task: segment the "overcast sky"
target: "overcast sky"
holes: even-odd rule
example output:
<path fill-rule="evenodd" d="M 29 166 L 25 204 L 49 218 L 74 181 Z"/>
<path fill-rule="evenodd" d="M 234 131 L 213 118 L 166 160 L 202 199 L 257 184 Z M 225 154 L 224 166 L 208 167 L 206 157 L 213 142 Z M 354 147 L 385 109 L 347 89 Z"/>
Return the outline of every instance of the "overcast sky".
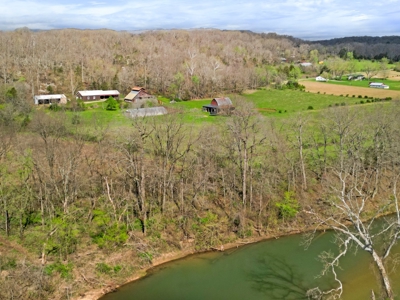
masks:
<path fill-rule="evenodd" d="M 400 0 L 389 0 L 381 1 L 373 0 L 261 0 L 246 1 L 238 0 L 143 0 L 139 1 L 133 0 L 92 0 L 0 0 L 0 30 L 12 30 L 16 28 L 25 27 L 32 29 L 51 29 L 68 28 L 91 29 L 105 28 L 117 30 L 129 30 L 168 29 L 213 28 L 233 30 L 251 30 L 257 32 L 274 32 L 311 40 L 350 36 L 371 35 L 369 36 L 400 35 Z"/>

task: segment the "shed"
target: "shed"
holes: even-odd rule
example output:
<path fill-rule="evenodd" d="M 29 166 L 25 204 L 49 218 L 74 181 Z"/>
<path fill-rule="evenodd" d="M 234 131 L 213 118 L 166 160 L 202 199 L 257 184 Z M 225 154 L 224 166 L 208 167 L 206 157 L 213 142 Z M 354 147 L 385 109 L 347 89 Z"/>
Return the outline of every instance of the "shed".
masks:
<path fill-rule="evenodd" d="M 165 107 L 150 107 L 148 108 L 140 108 L 128 109 L 125 111 L 127 116 L 133 118 L 138 117 L 155 116 L 167 114 L 167 111 Z"/>
<path fill-rule="evenodd" d="M 369 87 L 374 88 L 389 89 L 389 86 L 384 84 L 385 83 L 370 82 L 369 85 Z"/>
<path fill-rule="evenodd" d="M 35 95 L 34 98 L 34 103 L 35 105 L 50 104 L 65 104 L 67 103 L 67 99 L 65 95 L 63 94 L 50 94 L 48 95 Z"/>
<path fill-rule="evenodd" d="M 210 113 L 210 115 L 217 115 L 219 112 L 224 111 L 228 111 L 228 112 L 234 109 L 231 99 L 227 97 L 223 97 L 219 98 L 215 98 L 211 101 L 210 105 L 205 105 L 202 110 Z"/>
<path fill-rule="evenodd" d="M 110 97 L 114 97 L 114 98 L 118 99 L 120 94 L 119 91 L 115 90 L 86 90 L 82 91 L 78 91 L 76 94 L 76 98 L 85 101 L 89 101 L 107 99 Z"/>

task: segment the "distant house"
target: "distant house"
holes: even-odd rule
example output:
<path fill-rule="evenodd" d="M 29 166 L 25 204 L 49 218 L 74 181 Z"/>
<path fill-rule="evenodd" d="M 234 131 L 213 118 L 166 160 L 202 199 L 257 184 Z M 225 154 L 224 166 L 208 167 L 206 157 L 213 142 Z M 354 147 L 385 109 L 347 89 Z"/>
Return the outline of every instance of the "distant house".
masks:
<path fill-rule="evenodd" d="M 308 62 L 302 62 L 301 61 L 300 66 L 304 67 L 308 67 L 312 66 L 312 63 Z"/>
<path fill-rule="evenodd" d="M 374 88 L 389 89 L 389 86 L 382 83 L 370 82 L 369 85 L 369 87 Z"/>
<path fill-rule="evenodd" d="M 347 79 L 350 80 L 358 81 L 366 79 L 365 78 L 365 76 L 361 74 L 356 74 L 354 75 L 349 75 Z"/>
<path fill-rule="evenodd" d="M 158 104 L 157 98 L 154 96 L 146 92 L 146 90 L 142 87 L 133 87 L 130 93 L 126 96 L 125 95 L 124 101 L 133 103 L 134 105 L 133 106 L 137 107 L 146 106 L 149 102 L 154 104 Z"/>
<path fill-rule="evenodd" d="M 65 104 L 67 103 L 67 99 L 65 95 L 63 94 L 53 94 L 51 95 L 35 95 L 34 97 L 34 101 L 35 105 L 50 104 Z"/>
<path fill-rule="evenodd" d="M 221 111 L 225 112 L 229 112 L 234 109 L 231 99 L 227 97 L 222 97 L 220 98 L 215 98 L 211 101 L 210 105 L 205 105 L 202 110 L 210 113 L 210 115 L 216 115 Z"/>
<path fill-rule="evenodd" d="M 316 77 L 316 81 L 324 82 L 329 81 L 327 79 L 321 76 L 317 76 L 319 77 Z"/>
<path fill-rule="evenodd" d="M 117 90 L 86 90 L 82 91 L 78 91 L 76 94 L 76 98 L 85 101 L 91 101 L 98 100 L 107 99 L 111 97 L 118 99 L 120 94 Z"/>

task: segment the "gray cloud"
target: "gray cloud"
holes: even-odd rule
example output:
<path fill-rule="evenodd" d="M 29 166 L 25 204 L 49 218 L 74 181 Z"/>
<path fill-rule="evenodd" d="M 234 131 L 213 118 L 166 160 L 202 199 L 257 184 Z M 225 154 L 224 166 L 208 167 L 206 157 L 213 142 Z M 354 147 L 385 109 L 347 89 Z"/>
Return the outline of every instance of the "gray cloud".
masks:
<path fill-rule="evenodd" d="M 302 38 L 314 39 L 361 35 L 400 35 L 400 11 L 393 8 L 400 4 L 400 0 L 388 0 L 381 3 L 370 0 L 361 1 L 327 0 L 317 0 L 247 1 L 235 0 L 227 1 L 223 0 L 216 2 L 210 0 L 196 1 L 174 0 L 152 0 L 142 1 L 118 0 L 114 1 L 100 0 L 80 1 L 54 0 L 16 0 L 2 5 L 3 10 L 0 22 L 0 30 L 10 30 L 24 26 L 34 29 L 68 28 L 108 28 L 118 30 L 141 30 L 163 28 L 208 28 L 252 30 L 259 32 L 274 32 L 291 35 Z"/>

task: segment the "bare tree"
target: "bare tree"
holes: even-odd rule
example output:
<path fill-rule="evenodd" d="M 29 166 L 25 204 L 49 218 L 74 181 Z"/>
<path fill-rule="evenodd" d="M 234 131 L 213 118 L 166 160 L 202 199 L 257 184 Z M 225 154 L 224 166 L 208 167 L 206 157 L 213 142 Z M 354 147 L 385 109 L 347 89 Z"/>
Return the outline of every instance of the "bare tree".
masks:
<path fill-rule="evenodd" d="M 394 300 L 394 294 L 385 262 L 389 257 L 394 246 L 398 241 L 400 234 L 400 212 L 398 199 L 399 195 L 398 186 L 399 180 L 398 157 L 399 149 L 397 144 L 393 144 L 390 150 L 396 154 L 388 161 L 386 174 L 391 192 L 390 194 L 381 193 L 381 201 L 375 201 L 372 197 L 373 193 L 374 171 L 366 166 L 364 156 L 366 143 L 372 137 L 356 124 L 356 119 L 362 118 L 347 110 L 337 111 L 334 117 L 333 130 L 336 134 L 336 150 L 334 154 L 337 158 L 337 164 L 331 165 L 332 175 L 326 180 L 325 203 L 326 207 L 309 207 L 304 211 L 315 219 L 316 225 L 315 229 L 329 228 L 334 230 L 337 234 L 337 242 L 339 249 L 339 254 L 335 255 L 328 253 L 323 254 L 322 258 L 325 265 L 323 274 L 329 270 L 333 273 L 338 286 L 330 291 L 320 291 L 318 287 L 310 291 L 310 295 L 321 295 L 330 294 L 334 295 L 335 299 L 340 297 L 343 291 L 343 285 L 337 275 L 336 270 L 342 257 L 349 251 L 351 245 L 368 252 L 371 256 L 372 260 L 380 275 L 380 281 L 386 298 Z M 383 218 L 380 225 L 377 219 L 388 211 L 396 213 Z M 371 206 L 376 206 L 375 213 L 371 215 Z"/>

